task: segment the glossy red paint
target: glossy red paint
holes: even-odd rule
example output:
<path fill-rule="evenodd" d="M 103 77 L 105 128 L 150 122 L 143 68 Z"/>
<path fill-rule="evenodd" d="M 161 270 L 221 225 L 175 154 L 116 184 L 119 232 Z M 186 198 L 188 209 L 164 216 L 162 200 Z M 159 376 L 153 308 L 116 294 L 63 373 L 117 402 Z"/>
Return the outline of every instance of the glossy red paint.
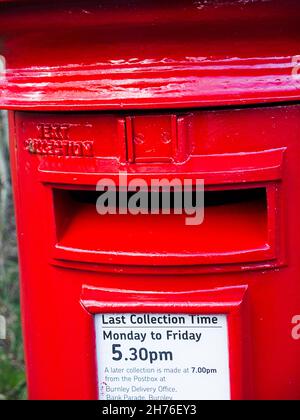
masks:
<path fill-rule="evenodd" d="M 167 0 L 146 2 L 137 0 L 121 1 L 103 0 L 99 1 L 63 1 L 56 3 L 37 1 L 1 2 L 0 25 L 0 36 L 4 41 L 3 54 L 7 59 L 8 72 L 0 87 L 2 92 L 2 104 L 9 109 L 81 109 L 160 108 L 169 107 L 174 108 L 297 100 L 300 92 L 299 84 L 292 76 L 292 57 L 299 53 L 299 0 L 248 1 L 244 0 L 217 0 L 207 1 L 181 0 L 172 4 Z"/>
<path fill-rule="evenodd" d="M 44 2 L 0 1 L 0 39 L 7 70 L 0 82 L 1 106 L 10 109 L 10 143 L 20 254 L 22 307 L 29 395 L 33 399 L 96 399 L 97 395 L 93 314 L 104 312 L 149 312 L 224 313 L 228 315 L 232 399 L 300 399 L 300 340 L 292 339 L 293 317 L 300 313 L 299 194 L 300 83 L 293 70 L 293 57 L 300 53 L 299 2 L 294 0 L 246 1 L 180 1 L 173 5 L 166 1 L 63 1 L 53 6 Z M 149 184 L 152 179 L 204 179 L 207 198 L 204 223 L 198 226 L 186 226 L 181 215 L 97 215 L 95 205 L 95 188 L 99 178 L 108 177 L 119 183 L 119 172 L 126 173 L 129 180 L 139 177 Z"/>

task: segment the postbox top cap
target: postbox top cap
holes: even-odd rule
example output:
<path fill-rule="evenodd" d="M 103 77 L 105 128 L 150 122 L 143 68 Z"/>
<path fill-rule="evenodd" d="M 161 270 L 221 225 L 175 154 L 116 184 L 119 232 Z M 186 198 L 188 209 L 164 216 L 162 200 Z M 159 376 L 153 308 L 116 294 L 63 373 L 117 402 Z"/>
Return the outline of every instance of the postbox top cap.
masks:
<path fill-rule="evenodd" d="M 169 0 L 155 0 L 151 2 L 129 1 L 62 0 L 57 4 L 35 0 L 0 0 L 2 4 L 0 18 L 0 107 L 10 109 L 56 110 L 168 108 L 235 105 L 300 100 L 300 55 L 294 55 L 300 42 L 300 2 L 296 0 L 245 1 L 213 0 L 195 2 L 184 0 L 171 5 Z"/>

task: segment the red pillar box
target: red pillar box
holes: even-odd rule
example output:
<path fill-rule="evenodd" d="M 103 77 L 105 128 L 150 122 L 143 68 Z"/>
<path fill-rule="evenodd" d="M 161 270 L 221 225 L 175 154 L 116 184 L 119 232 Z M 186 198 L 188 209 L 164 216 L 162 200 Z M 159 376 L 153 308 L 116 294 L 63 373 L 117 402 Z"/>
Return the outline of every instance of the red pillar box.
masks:
<path fill-rule="evenodd" d="M 300 9 L 298 1 L 212 2 L 182 0 L 171 5 L 168 1 L 62 1 L 58 3 L 25 1 L 0 1 L 1 79 L 1 107 L 9 109 L 11 155 L 20 255 L 22 309 L 29 396 L 33 399 L 277 399 L 300 398 L 300 260 L 299 256 L 300 208 L 299 189 L 300 87 L 299 74 L 300 34 L 299 27 Z M 169 215 L 162 200 L 167 185 L 171 186 Z M 180 186 L 186 186 L 184 200 L 178 205 Z M 204 210 L 195 206 L 202 203 L 202 179 L 204 183 Z M 159 201 L 152 205 L 150 192 L 156 192 Z M 135 214 L 127 210 L 129 204 L 135 204 Z M 187 195 L 195 200 L 185 207 Z"/>

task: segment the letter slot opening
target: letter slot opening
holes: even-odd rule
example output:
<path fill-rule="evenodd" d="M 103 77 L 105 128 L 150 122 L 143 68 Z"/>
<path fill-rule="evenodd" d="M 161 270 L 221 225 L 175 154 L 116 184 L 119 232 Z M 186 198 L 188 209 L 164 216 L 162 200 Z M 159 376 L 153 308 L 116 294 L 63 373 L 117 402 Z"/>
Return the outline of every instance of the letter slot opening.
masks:
<path fill-rule="evenodd" d="M 57 237 L 56 250 L 56 258 L 63 258 L 64 251 L 66 259 L 73 258 L 88 262 L 111 263 L 123 263 L 123 256 L 129 264 L 161 265 L 233 263 L 260 261 L 274 258 L 272 238 L 274 229 L 272 225 L 274 217 L 270 216 L 268 201 L 268 187 L 260 188 L 245 188 L 214 190 L 207 190 L 204 194 L 204 222 L 198 225 L 186 225 L 186 213 L 175 214 L 174 195 L 171 194 L 171 214 L 162 214 L 160 205 L 158 214 L 151 214 L 149 205 L 149 214 L 113 214 L 99 215 L 96 210 L 96 204 L 101 192 L 82 190 L 78 191 L 58 189 L 53 189 Z M 116 212 L 122 208 L 117 200 Z"/>

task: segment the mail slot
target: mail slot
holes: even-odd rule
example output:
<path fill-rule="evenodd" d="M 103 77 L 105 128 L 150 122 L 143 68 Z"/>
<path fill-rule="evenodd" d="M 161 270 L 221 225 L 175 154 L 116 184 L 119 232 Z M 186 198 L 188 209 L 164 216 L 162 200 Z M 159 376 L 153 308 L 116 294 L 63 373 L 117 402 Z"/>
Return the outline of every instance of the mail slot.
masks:
<path fill-rule="evenodd" d="M 160 265 L 172 264 L 179 265 L 186 261 L 202 264 L 206 261 L 225 262 L 229 260 L 242 261 L 252 255 L 253 261 L 267 258 L 267 254 L 274 252 L 272 240 L 269 236 L 269 227 L 272 223 L 272 212 L 268 214 L 267 199 L 267 194 L 265 189 L 256 188 L 236 190 L 210 191 L 205 192 L 205 220 L 202 224 L 188 225 L 185 222 L 186 215 L 172 212 L 167 215 L 158 210 L 158 214 L 151 214 L 149 209 L 140 209 L 146 214 L 109 214 L 100 216 L 95 210 L 99 192 L 54 190 L 54 203 L 56 210 L 57 243 L 56 248 L 56 255 L 62 257 L 63 252 L 71 255 L 72 250 L 76 250 L 75 260 L 83 253 L 86 259 L 92 261 L 125 261 L 130 262 L 131 255 L 133 264 Z M 109 234 L 115 229 L 123 234 L 118 236 Z M 114 255 L 117 248 L 118 254 Z"/>
<path fill-rule="evenodd" d="M 294 331 L 300 310 L 299 215 L 300 207 L 299 192 L 300 84 L 293 67 L 300 44 L 299 20 L 300 8 L 297 1 L 214 2 L 182 0 L 173 5 L 164 0 L 148 2 L 62 1 L 54 6 L 47 2 L 1 1 L 0 25 L 1 53 L 5 58 L 5 69 L 0 80 L 0 105 L 9 110 L 11 163 L 18 233 L 21 277 L 20 286 L 28 387 L 30 399 L 172 400 L 233 399 L 300 399 L 300 341 Z M 167 211 L 164 202 L 166 185 L 169 199 Z M 134 199 L 136 212 L 128 211 Z"/>

